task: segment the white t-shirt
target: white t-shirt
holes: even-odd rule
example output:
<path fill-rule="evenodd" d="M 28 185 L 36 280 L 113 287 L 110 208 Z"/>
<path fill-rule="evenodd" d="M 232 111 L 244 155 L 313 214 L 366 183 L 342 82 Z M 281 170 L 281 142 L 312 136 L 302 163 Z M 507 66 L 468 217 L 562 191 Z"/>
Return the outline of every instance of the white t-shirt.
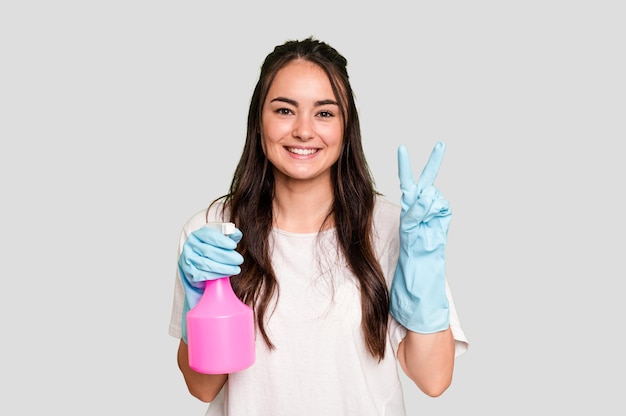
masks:
<path fill-rule="evenodd" d="M 361 328 L 361 313 L 360 294 L 357 281 L 338 252 L 333 229 L 319 233 L 297 234 L 274 229 L 271 234 L 272 262 L 279 284 L 279 297 L 269 315 L 265 330 L 276 347 L 272 352 L 268 349 L 261 335 L 257 334 L 255 363 L 244 371 L 230 374 L 224 388 L 210 405 L 206 414 L 212 416 L 307 416 L 334 415 L 383 416 L 404 416 L 405 410 L 396 354 L 399 344 L 406 334 L 406 329 L 389 316 L 385 358 L 379 362 L 366 349 Z M 398 256 L 400 207 L 378 196 L 374 212 L 375 251 L 390 288 Z M 184 296 L 184 292 L 177 272 L 169 335 L 182 338 L 181 324 Z M 450 325 L 455 339 L 457 356 L 464 352 L 469 344 L 460 325 L 451 295 L 447 287 L 450 307 Z M 179 253 L 188 235 L 206 223 L 206 209 L 192 217 L 182 229 Z M 209 214 L 209 221 L 223 221 L 217 216 L 219 208 L 212 208 Z"/>

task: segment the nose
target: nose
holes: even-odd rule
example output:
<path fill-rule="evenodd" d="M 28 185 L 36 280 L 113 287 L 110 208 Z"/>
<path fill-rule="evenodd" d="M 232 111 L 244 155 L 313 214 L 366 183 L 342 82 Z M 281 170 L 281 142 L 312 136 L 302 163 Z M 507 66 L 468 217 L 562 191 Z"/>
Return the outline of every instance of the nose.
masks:
<path fill-rule="evenodd" d="M 314 137 L 314 130 L 311 121 L 306 117 L 299 117 L 296 122 L 293 132 L 293 137 L 297 138 L 303 141 L 308 141 Z"/>

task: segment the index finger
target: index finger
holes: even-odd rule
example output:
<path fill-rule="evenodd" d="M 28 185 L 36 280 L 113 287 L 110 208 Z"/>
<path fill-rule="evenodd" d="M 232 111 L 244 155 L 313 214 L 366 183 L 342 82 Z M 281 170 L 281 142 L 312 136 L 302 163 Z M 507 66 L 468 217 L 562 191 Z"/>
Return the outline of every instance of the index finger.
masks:
<path fill-rule="evenodd" d="M 409 192 L 415 185 L 414 178 L 411 169 L 410 162 L 407 149 L 404 145 L 398 146 L 398 174 L 400 181 L 400 186 L 403 193 Z"/>
<path fill-rule="evenodd" d="M 428 186 L 432 186 L 436 178 L 443 159 L 445 148 L 445 144 L 441 142 L 436 143 L 426 164 L 418 180 L 417 185 L 417 189 L 421 191 L 423 189 Z"/>

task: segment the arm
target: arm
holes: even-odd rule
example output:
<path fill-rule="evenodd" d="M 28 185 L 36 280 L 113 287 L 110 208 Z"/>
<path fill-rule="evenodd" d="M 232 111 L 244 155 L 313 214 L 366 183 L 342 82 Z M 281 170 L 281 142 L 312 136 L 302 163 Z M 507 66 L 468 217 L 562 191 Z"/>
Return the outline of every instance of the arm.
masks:
<path fill-rule="evenodd" d="M 400 220 L 400 252 L 390 291 L 390 314 L 409 331 L 398 347 L 397 357 L 402 368 L 409 378 L 426 394 L 433 397 L 441 395 L 450 385 L 454 366 L 455 346 L 453 335 L 449 326 L 450 316 L 446 289 L 445 266 L 445 250 L 450 214 L 448 202 L 440 196 L 439 192 L 433 185 L 443 157 L 444 143 L 437 143 L 417 183 L 413 180 L 406 148 L 398 148 L 398 165 L 402 196 L 402 208 Z"/>
<path fill-rule="evenodd" d="M 440 396 L 451 384 L 454 364 L 455 345 L 451 330 L 449 329 L 429 334 L 421 334 L 408 330 L 406 336 L 399 345 L 397 357 L 402 369 L 407 375 L 418 387 L 422 391 L 429 396 L 434 397 Z"/>
<path fill-rule="evenodd" d="M 204 402 L 208 403 L 214 400 L 217 395 L 224 385 L 227 380 L 228 374 L 204 374 L 196 372 L 189 367 L 188 350 L 187 345 L 181 338 L 178 350 L 178 365 L 184 377 L 188 389 L 191 395 Z"/>
<path fill-rule="evenodd" d="M 235 232 L 226 236 L 211 227 L 203 227 L 191 233 L 184 243 L 178 261 L 178 268 L 185 295 L 182 316 L 182 338 L 179 345 L 177 356 L 177 361 L 191 395 L 204 402 L 212 402 L 227 381 L 228 374 L 205 374 L 194 371 L 189 365 L 189 354 L 187 342 L 187 331 L 186 314 L 197 305 L 203 293 L 207 280 L 211 280 L 226 276 L 231 276 L 239 273 L 243 258 L 235 249 L 242 236 L 241 231 L 235 228 Z"/>

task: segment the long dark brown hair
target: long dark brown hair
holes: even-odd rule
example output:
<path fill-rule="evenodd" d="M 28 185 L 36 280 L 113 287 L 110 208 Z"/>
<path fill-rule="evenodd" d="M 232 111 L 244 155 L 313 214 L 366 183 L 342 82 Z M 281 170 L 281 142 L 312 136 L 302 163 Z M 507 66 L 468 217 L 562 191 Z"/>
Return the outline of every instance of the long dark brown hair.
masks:
<path fill-rule="evenodd" d="M 266 95 L 278 71 L 294 59 L 303 59 L 318 65 L 326 72 L 339 105 L 344 122 L 344 134 L 341 154 L 331 170 L 334 200 L 329 216 L 333 216 L 338 244 L 351 270 L 358 279 L 361 295 L 362 321 L 361 326 L 368 351 L 379 360 L 384 357 L 389 305 L 389 296 L 383 273 L 374 253 L 372 241 L 372 223 L 374 204 L 377 193 L 362 147 L 360 126 L 355 102 L 347 71 L 347 60 L 330 45 L 310 37 L 303 40 L 291 40 L 276 47 L 264 60 L 249 108 L 245 146 L 235 171 L 228 194 L 214 201 L 223 200 L 225 210 L 244 235 L 237 248 L 245 258 L 240 274 L 231 279 L 234 290 L 243 302 L 254 307 L 257 325 L 269 349 L 274 347 L 265 329 L 265 320 L 268 315 L 272 298 L 279 293 L 279 286 L 271 264 L 269 238 L 273 223 L 272 201 L 274 194 L 274 176 L 272 166 L 263 152 L 261 142 L 261 116 Z"/>

